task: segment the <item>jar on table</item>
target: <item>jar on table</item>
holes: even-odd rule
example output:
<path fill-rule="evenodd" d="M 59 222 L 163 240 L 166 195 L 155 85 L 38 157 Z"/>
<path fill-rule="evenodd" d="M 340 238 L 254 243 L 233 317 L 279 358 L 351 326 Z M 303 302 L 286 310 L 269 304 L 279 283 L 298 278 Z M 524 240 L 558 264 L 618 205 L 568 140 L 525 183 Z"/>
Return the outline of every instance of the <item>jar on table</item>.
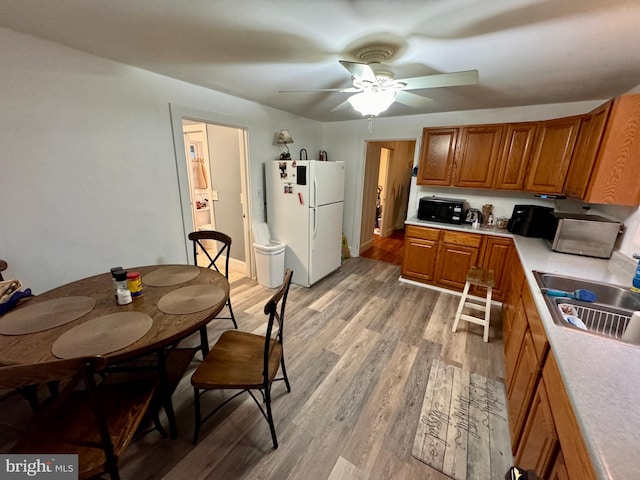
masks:
<path fill-rule="evenodd" d="M 121 266 L 117 266 L 119 267 L 114 267 L 110 269 L 110 270 L 112 277 L 112 283 L 114 295 L 114 297 L 117 301 L 117 288 L 115 275 L 118 271 L 123 270 Z"/>
<path fill-rule="evenodd" d="M 142 287 L 141 276 L 139 272 L 128 272 L 126 276 L 128 290 L 129 290 L 133 298 L 140 297 L 142 294 Z"/>
<path fill-rule="evenodd" d="M 132 297 L 127 285 L 127 271 L 123 270 L 119 270 L 114 273 L 116 283 L 116 287 L 117 301 L 119 305 L 124 305 L 128 304 L 132 302 Z"/>

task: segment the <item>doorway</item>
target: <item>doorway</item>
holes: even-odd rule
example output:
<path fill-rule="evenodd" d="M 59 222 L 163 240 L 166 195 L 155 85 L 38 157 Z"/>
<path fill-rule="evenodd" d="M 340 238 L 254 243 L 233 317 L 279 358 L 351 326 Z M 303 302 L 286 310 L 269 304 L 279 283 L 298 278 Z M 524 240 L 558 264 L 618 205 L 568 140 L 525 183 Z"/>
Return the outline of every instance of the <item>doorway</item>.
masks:
<path fill-rule="evenodd" d="M 411 177 L 416 141 L 408 140 L 405 141 L 380 141 L 366 142 L 361 225 L 359 255 L 366 258 L 371 258 L 399 265 L 402 263 L 404 239 L 404 224 L 407 214 Z"/>
<path fill-rule="evenodd" d="M 248 241 L 245 237 L 248 229 L 243 199 L 244 195 L 242 176 L 246 140 L 244 129 L 184 119 L 182 121 L 189 185 L 193 230 L 215 230 L 223 232 L 230 236 L 233 240 L 230 252 L 229 270 L 230 276 L 247 276 L 249 272 L 247 267 L 250 254 L 247 247 Z M 206 266 L 209 262 L 203 257 L 196 260 Z M 208 246 L 209 251 L 215 253 L 215 244 Z"/>
<path fill-rule="evenodd" d="M 251 206 L 248 200 L 250 181 L 248 174 L 248 132 L 246 127 L 234 125 L 232 120 L 217 114 L 188 107 L 170 104 L 170 111 L 176 159 L 187 263 L 194 263 L 192 242 L 188 240 L 188 234 L 197 229 L 211 229 L 224 232 L 232 238 L 232 247 L 230 251 L 230 279 L 254 276 L 254 266 L 250 239 Z"/>

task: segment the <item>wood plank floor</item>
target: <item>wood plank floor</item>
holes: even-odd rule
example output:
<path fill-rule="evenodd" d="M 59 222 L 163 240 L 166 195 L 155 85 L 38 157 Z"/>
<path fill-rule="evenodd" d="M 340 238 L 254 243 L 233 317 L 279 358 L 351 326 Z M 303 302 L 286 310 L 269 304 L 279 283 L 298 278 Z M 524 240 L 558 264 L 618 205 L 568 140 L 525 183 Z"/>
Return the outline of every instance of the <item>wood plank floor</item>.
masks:
<path fill-rule="evenodd" d="M 273 389 L 273 408 L 280 448 L 273 450 L 268 425 L 249 396 L 245 395 L 233 401 L 203 425 L 198 446 L 191 445 L 193 426 L 193 394 L 187 374 L 173 397 L 180 432 L 177 439 L 164 439 L 154 430 L 131 445 L 120 462 L 122 479 L 303 479 L 307 480 L 426 479 L 444 479 L 449 478 L 412 457 L 411 452 L 432 359 L 439 359 L 486 376 L 504 380 L 503 348 L 499 310 L 494 311 L 489 344 L 482 342 L 482 327 L 463 322 L 456 334 L 451 332 L 451 325 L 459 297 L 399 282 L 399 266 L 361 258 L 351 258 L 340 269 L 311 288 L 292 285 L 287 308 L 284 348 L 292 392 L 288 394 L 281 381 Z M 266 319 L 261 310 L 272 292 L 248 278 L 233 281 L 231 297 L 240 330 L 263 332 Z M 230 324 L 229 319 L 211 323 L 209 330 L 211 344 Z M 212 406 L 222 398 L 216 391 L 202 397 L 203 409 Z M 491 478 L 503 478 L 505 472 L 496 472 Z"/>
<path fill-rule="evenodd" d="M 372 247 L 361 253 L 360 257 L 378 260 L 388 263 L 391 263 L 397 265 L 401 265 L 403 260 L 404 244 L 404 229 L 393 231 L 393 234 L 387 237 L 383 237 L 374 234 Z"/>

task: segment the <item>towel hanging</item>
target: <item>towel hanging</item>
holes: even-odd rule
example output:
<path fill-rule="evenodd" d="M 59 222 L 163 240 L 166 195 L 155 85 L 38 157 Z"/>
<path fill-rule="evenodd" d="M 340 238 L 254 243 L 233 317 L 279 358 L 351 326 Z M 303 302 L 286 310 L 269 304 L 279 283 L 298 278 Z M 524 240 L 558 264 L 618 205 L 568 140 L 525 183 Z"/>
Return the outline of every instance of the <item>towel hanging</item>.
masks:
<path fill-rule="evenodd" d="M 206 171 L 203 158 L 192 158 L 192 162 L 193 184 L 194 182 L 193 188 L 198 189 L 207 189 L 208 185 Z"/>

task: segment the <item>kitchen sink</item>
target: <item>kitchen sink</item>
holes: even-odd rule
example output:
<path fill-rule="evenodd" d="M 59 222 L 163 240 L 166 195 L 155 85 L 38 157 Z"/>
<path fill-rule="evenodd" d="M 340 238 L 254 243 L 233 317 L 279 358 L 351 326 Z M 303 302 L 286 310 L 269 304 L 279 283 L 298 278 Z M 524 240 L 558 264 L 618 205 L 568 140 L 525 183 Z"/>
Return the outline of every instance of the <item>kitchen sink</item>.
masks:
<path fill-rule="evenodd" d="M 640 295 L 634 293 L 627 287 L 611 284 L 595 282 L 577 278 L 535 271 L 534 276 L 540 288 L 548 288 L 572 292 L 579 289 L 586 289 L 595 293 L 597 299 L 593 302 L 586 302 L 564 297 L 555 297 L 544 295 L 545 301 L 555 323 L 560 326 L 573 329 L 582 330 L 588 333 L 623 341 L 628 341 L 622 337 L 628 326 L 633 312 L 640 310 Z"/>

